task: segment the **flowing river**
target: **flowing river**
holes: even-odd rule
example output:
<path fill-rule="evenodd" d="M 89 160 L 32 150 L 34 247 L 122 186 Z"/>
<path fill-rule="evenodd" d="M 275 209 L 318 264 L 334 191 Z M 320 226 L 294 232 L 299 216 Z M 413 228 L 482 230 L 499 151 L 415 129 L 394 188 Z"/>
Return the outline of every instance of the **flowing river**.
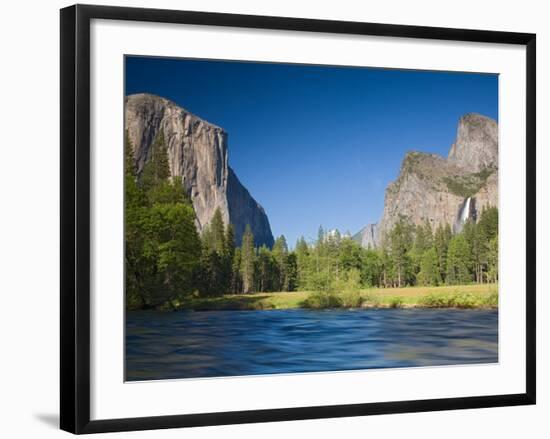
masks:
<path fill-rule="evenodd" d="M 498 362 L 498 310 L 420 309 L 316 310 L 293 309 L 291 310 L 184 312 L 128 312 L 126 318 L 126 377 L 128 381 L 145 380 L 329 371 L 382 368 L 491 363 Z"/>

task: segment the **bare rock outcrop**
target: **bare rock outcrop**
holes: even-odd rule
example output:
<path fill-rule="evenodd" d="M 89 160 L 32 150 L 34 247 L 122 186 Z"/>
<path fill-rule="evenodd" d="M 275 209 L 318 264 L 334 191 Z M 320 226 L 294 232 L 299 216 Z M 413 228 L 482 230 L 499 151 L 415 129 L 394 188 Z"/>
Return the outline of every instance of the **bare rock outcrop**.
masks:
<path fill-rule="evenodd" d="M 487 179 L 485 183 L 474 196 L 476 203 L 476 208 L 478 212 L 481 212 L 484 208 L 489 207 L 498 207 L 498 170 L 495 170 Z"/>
<path fill-rule="evenodd" d="M 378 247 L 379 239 L 379 232 L 377 223 L 368 224 L 351 238 L 365 248 L 374 248 Z"/>
<path fill-rule="evenodd" d="M 273 246 L 273 238 L 268 219 L 263 209 L 242 185 L 228 164 L 227 133 L 221 128 L 204 120 L 166 99 L 150 94 L 136 94 L 125 97 L 125 124 L 130 140 L 134 146 L 134 156 L 139 174 L 150 156 L 150 148 L 158 133 L 162 128 L 167 147 L 171 176 L 181 176 L 184 189 L 192 201 L 196 216 L 196 224 L 200 233 L 210 221 L 216 209 L 220 209 L 225 223 L 234 225 L 237 244 L 240 243 L 246 224 L 250 224 L 257 245 Z"/>
<path fill-rule="evenodd" d="M 496 121 L 488 117 L 474 113 L 469 113 L 460 118 L 458 125 L 456 142 L 451 147 L 448 157 L 449 162 L 456 164 L 469 172 L 479 172 L 487 168 L 498 168 L 498 126 Z"/>

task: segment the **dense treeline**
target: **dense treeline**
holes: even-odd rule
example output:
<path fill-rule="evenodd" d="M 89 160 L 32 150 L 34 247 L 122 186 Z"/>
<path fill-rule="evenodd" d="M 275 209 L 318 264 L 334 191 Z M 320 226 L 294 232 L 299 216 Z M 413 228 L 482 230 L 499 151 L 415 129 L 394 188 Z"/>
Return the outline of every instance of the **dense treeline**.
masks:
<path fill-rule="evenodd" d="M 126 295 L 127 307 L 131 309 L 159 307 L 179 296 L 181 292 L 192 290 L 196 281 L 196 268 L 201 256 L 201 242 L 194 223 L 195 215 L 190 201 L 185 194 L 180 179 L 170 179 L 168 159 L 163 135 L 161 131 L 151 148 L 149 160 L 138 177 L 132 154 L 133 149 L 127 135 L 125 139 L 125 261 Z"/>
<path fill-rule="evenodd" d="M 236 246 L 233 226 L 225 223 L 219 209 L 201 235 L 196 231 L 194 210 L 179 179 L 170 177 L 166 146 L 162 130 L 151 147 L 149 160 L 138 175 L 132 156 L 133 148 L 127 136 L 125 142 L 125 243 L 127 308 L 132 309 L 156 308 L 175 305 L 188 295 L 215 296 L 231 293 L 243 293 L 304 290 L 313 291 L 333 291 L 351 285 L 355 287 L 399 287 L 411 285 L 432 285 L 494 282 L 498 281 L 498 212 L 496 208 L 483 209 L 478 222 L 467 221 L 459 234 L 453 234 L 450 225 L 440 226 L 434 232 L 429 223 L 415 226 L 402 216 L 384 238 L 380 249 L 366 249 L 347 236 L 342 236 L 336 231 L 326 233 L 320 226 L 317 239 L 308 243 L 302 236 L 291 251 L 284 236 L 277 238 L 272 248 L 255 246 L 251 229 L 247 226 L 240 246 Z"/>
<path fill-rule="evenodd" d="M 295 261 L 296 265 L 291 284 L 279 284 L 279 288 L 262 287 L 261 283 L 257 285 L 256 291 L 292 291 L 291 285 L 300 290 L 319 291 L 328 291 L 346 283 L 358 284 L 363 287 L 399 287 L 417 285 L 430 286 L 493 282 L 498 281 L 498 210 L 492 207 L 483 210 L 478 222 L 469 221 L 464 224 L 461 233 L 453 234 L 450 225 L 440 226 L 434 232 L 429 223 L 415 226 L 404 217 L 400 218 L 384 239 L 381 249 L 364 249 L 347 235 L 343 237 L 337 232 L 326 233 L 320 227 L 317 240 L 308 244 L 303 237 L 299 239 L 293 251 L 286 253 L 286 261 Z M 281 270 L 276 258 L 272 258 L 274 270 Z M 268 258 L 269 249 L 263 249 L 262 258 Z"/>
<path fill-rule="evenodd" d="M 284 237 L 277 238 L 272 250 L 264 246 L 256 248 L 250 226 L 246 228 L 240 248 L 236 246 L 233 225 L 225 225 L 220 209 L 216 211 L 210 223 L 199 237 L 195 224 L 195 215 L 191 202 L 184 192 L 181 179 L 171 178 L 164 136 L 162 130 L 153 143 L 147 163 L 138 175 L 133 156 L 133 147 L 126 133 L 125 140 L 125 249 L 126 299 L 128 309 L 143 309 L 164 307 L 184 299 L 186 295 L 216 296 L 229 293 L 247 293 L 257 291 L 291 291 L 296 288 L 297 270 L 296 254 L 290 252 Z"/>
<path fill-rule="evenodd" d="M 498 278 L 498 210 L 493 207 L 483 209 L 478 222 L 470 220 L 464 224 L 460 233 L 453 234 L 450 225 L 439 226 L 434 232 L 428 222 L 421 225 L 413 226 L 402 216 L 385 238 L 383 247 L 378 253 L 382 263 L 382 276 L 378 286 L 431 285 L 435 286 L 445 284 L 451 285 L 472 283 L 497 282 Z"/>

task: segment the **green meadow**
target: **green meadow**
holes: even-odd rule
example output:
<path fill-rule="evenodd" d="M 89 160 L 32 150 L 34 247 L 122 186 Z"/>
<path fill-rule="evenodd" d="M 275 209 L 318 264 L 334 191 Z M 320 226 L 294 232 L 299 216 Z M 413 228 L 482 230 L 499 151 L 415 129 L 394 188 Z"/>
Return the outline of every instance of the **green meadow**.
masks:
<path fill-rule="evenodd" d="M 429 287 L 372 288 L 353 291 L 331 292 L 309 292 L 305 291 L 283 292 L 269 292 L 245 294 L 230 294 L 208 298 L 202 297 L 190 297 L 181 302 L 175 301 L 169 305 L 172 309 L 207 310 L 254 310 L 308 308 L 318 309 L 327 308 L 478 308 L 485 309 L 498 307 L 498 284 L 472 284 L 468 285 Z"/>

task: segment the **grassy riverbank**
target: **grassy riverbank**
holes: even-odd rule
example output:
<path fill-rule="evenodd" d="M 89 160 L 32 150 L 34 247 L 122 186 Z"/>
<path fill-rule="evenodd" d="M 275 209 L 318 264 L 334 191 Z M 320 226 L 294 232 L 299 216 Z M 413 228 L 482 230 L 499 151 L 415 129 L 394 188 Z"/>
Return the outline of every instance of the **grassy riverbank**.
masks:
<path fill-rule="evenodd" d="M 207 310 L 250 310 L 273 309 L 310 308 L 412 308 L 416 307 L 431 308 L 494 308 L 498 306 L 498 286 L 494 284 L 476 284 L 472 285 L 429 287 L 381 288 L 366 289 L 354 292 L 336 293 L 324 293 L 300 291 L 296 292 L 281 292 L 232 295 L 207 298 L 193 298 L 176 305 L 176 309 Z"/>

